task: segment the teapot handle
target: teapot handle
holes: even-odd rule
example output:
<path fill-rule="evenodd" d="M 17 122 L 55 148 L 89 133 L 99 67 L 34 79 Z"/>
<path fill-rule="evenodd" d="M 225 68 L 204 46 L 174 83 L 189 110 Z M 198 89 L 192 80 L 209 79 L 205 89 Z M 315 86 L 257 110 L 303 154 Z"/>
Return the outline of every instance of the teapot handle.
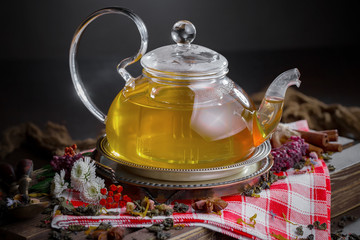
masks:
<path fill-rule="evenodd" d="M 124 15 L 128 17 L 134 21 L 140 33 L 141 39 L 141 44 L 139 49 L 136 55 L 127 58 L 121 61 L 117 66 L 117 70 L 127 83 L 133 78 L 130 74 L 125 68 L 129 65 L 134 63 L 140 59 L 145 53 L 147 49 L 148 40 L 148 36 L 146 27 L 143 21 L 135 14 L 129 10 L 124 8 L 116 7 L 106 8 L 97 11 L 92 14 L 86 19 L 85 19 L 77 29 L 73 37 L 70 49 L 69 61 L 71 76 L 74 86 L 78 95 L 84 104 L 93 115 L 98 118 L 101 122 L 105 123 L 106 116 L 91 100 L 84 86 L 78 71 L 77 62 L 75 60 L 78 48 L 78 44 L 81 38 L 83 32 L 89 24 L 97 18 L 103 15 L 112 14 L 117 14 Z"/>

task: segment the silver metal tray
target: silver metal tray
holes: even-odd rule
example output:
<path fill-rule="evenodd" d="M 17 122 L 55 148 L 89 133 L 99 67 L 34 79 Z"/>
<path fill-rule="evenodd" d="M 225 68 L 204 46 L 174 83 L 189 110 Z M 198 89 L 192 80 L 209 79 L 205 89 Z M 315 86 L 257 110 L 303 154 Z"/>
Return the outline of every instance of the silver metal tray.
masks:
<path fill-rule="evenodd" d="M 136 175 L 128 171 L 121 165 L 100 155 L 97 155 L 96 159 L 98 163 L 98 168 L 100 175 L 114 182 L 120 182 L 126 191 L 126 194 L 135 199 L 141 199 L 146 196 L 160 203 L 164 201 L 167 205 L 176 200 L 185 199 L 202 199 L 210 197 L 218 197 L 227 196 L 235 194 L 240 194 L 250 188 L 257 184 L 261 181 L 262 176 L 267 174 L 273 165 L 273 160 L 271 156 L 265 158 L 249 166 L 248 167 L 248 175 L 244 176 L 240 173 L 226 177 L 212 180 L 200 181 L 171 181 L 159 180 Z"/>
<path fill-rule="evenodd" d="M 245 177 L 250 175 L 259 170 L 259 162 L 267 158 L 271 150 L 271 146 L 269 141 L 267 141 L 255 149 L 254 153 L 248 158 L 237 163 L 225 166 L 212 168 L 190 169 L 177 169 L 159 168 L 135 164 L 116 157 L 111 152 L 106 136 L 102 136 L 97 143 L 97 149 L 100 154 L 98 161 L 114 169 L 115 172 L 120 171 L 124 173 L 130 173 L 148 179 L 153 179 L 165 181 L 178 182 L 211 181 L 228 177 L 236 174 L 237 178 Z"/>

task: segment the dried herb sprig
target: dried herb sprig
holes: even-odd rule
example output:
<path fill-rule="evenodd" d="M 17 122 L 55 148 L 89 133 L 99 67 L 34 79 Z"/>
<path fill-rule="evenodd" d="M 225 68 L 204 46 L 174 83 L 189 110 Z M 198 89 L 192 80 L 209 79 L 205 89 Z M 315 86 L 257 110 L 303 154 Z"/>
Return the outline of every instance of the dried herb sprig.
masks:
<path fill-rule="evenodd" d="M 49 233 L 49 238 L 47 239 L 52 240 L 72 240 L 72 237 L 70 236 L 70 232 L 62 229 L 58 230 L 53 230 L 53 231 Z"/>
<path fill-rule="evenodd" d="M 292 240 L 287 238 L 286 238 L 279 234 L 278 235 L 273 233 L 270 234 L 270 235 L 275 238 L 279 240 Z"/>
<path fill-rule="evenodd" d="M 336 169 L 332 164 L 328 164 L 330 165 L 327 165 L 329 171 L 335 171 Z"/>
<path fill-rule="evenodd" d="M 326 230 L 327 228 L 327 224 L 325 222 L 321 224 L 320 223 L 319 221 L 315 221 L 313 224 L 316 229 L 322 230 Z"/>
<path fill-rule="evenodd" d="M 72 224 L 74 225 L 70 225 L 67 229 L 69 231 L 76 232 L 80 231 L 84 231 L 88 230 L 88 227 L 82 226 L 84 225 L 80 225 Z"/>
<path fill-rule="evenodd" d="M 262 175 L 260 180 L 259 183 L 249 188 L 242 193 L 243 195 L 252 197 L 256 197 L 257 198 L 261 196 L 257 193 L 259 193 L 263 190 L 270 189 L 270 186 L 275 182 L 281 179 L 285 179 L 287 176 L 285 175 L 279 176 L 273 173 L 273 171 L 271 171 L 266 174 Z"/>
<path fill-rule="evenodd" d="M 297 225 L 298 224 L 294 223 L 287 219 L 285 214 L 283 213 L 282 213 L 284 220 L 289 223 L 293 225 Z"/>
<path fill-rule="evenodd" d="M 188 205 L 181 203 L 175 202 L 174 205 L 173 209 L 175 212 L 182 213 L 186 213 L 188 211 L 189 207 Z"/>
<path fill-rule="evenodd" d="M 153 225 L 147 228 L 150 232 L 154 232 L 156 235 L 156 239 L 163 240 L 170 238 L 171 234 L 163 231 L 167 231 L 173 228 L 175 228 L 174 227 L 174 223 L 172 218 L 165 218 L 162 223 L 157 224 L 153 224 Z M 176 230 L 178 228 L 176 227 L 175 227 Z"/>
<path fill-rule="evenodd" d="M 255 228 L 256 222 L 256 220 L 255 220 L 257 216 L 257 214 L 255 214 L 250 218 L 248 223 L 241 218 L 241 217 L 237 219 L 237 223 L 239 224 L 243 224 L 242 223 L 249 226 L 253 228 Z"/>
<path fill-rule="evenodd" d="M 303 227 L 302 226 L 298 226 L 296 229 L 296 232 L 294 232 L 298 235 L 303 236 L 304 232 L 303 231 Z"/>
<path fill-rule="evenodd" d="M 159 216 L 168 216 L 172 215 L 174 210 L 173 210 L 171 206 L 164 204 L 155 205 L 153 200 L 151 200 L 146 197 L 141 201 L 137 200 L 132 202 L 127 202 L 126 208 L 126 212 L 134 216 L 139 216 L 143 217 L 148 216 L 148 217 Z M 185 209 L 183 205 L 180 206 L 183 212 L 184 210 Z"/>

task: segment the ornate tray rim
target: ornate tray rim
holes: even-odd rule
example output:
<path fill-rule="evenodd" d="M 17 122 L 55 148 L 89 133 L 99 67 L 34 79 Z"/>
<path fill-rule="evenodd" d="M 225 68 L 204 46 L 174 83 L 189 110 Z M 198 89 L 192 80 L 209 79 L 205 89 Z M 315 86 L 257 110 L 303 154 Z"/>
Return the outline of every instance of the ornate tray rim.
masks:
<path fill-rule="evenodd" d="M 244 160 L 240 160 L 240 162 L 234 164 L 211 168 L 186 169 L 181 169 L 161 168 L 141 165 L 134 163 L 129 162 L 120 158 L 115 157 L 109 153 L 106 149 L 105 144 L 109 142 L 107 142 L 106 134 L 99 138 L 96 145 L 96 149 L 105 157 L 127 167 L 134 168 L 140 170 L 148 170 L 165 172 L 178 173 L 187 173 L 185 172 L 194 173 L 214 172 L 219 171 L 228 171 L 240 168 L 249 165 L 253 164 L 263 159 L 269 155 L 271 151 L 271 145 L 269 140 L 265 141 L 264 143 L 257 147 L 256 147 L 251 156 Z"/>
<path fill-rule="evenodd" d="M 154 182 L 154 179 L 147 179 L 145 176 L 146 181 L 136 179 L 136 174 L 130 173 L 130 176 L 124 177 L 118 176 L 122 172 L 115 173 L 116 177 L 116 180 L 140 187 L 152 188 L 168 190 L 194 190 L 198 189 L 219 188 L 231 186 L 238 184 L 245 183 L 253 179 L 257 178 L 266 173 L 270 170 L 273 164 L 273 160 L 271 157 L 267 157 L 262 160 L 263 162 L 261 167 L 256 171 L 249 175 L 241 177 L 237 177 L 237 174 L 232 175 L 224 178 L 224 181 L 221 181 L 221 178 L 216 180 L 215 178 L 216 182 L 209 183 L 202 183 L 198 181 L 191 182 L 183 184 L 175 182 L 173 183 L 169 183 L 165 181 L 162 183 L 156 183 L 163 180 L 155 180 L 158 182 Z M 209 182 L 209 180 L 204 181 Z M 230 178 L 232 179 L 225 179 Z"/>

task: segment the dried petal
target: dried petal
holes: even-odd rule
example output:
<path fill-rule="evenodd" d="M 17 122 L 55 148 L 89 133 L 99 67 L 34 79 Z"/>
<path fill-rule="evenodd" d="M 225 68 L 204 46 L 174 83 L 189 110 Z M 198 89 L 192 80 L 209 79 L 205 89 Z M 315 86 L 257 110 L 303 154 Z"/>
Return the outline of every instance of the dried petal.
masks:
<path fill-rule="evenodd" d="M 109 230 L 107 236 L 108 234 L 107 238 L 110 240 L 121 240 L 123 237 L 125 233 L 125 228 L 119 227 L 115 227 Z"/>
<path fill-rule="evenodd" d="M 204 209 L 204 208 L 206 204 L 206 200 L 199 200 L 192 204 L 192 207 L 196 210 L 200 210 Z"/>
<path fill-rule="evenodd" d="M 205 209 L 207 213 L 211 213 L 213 210 L 214 209 L 213 202 L 209 200 L 207 200 L 206 204 L 206 208 Z"/>
<path fill-rule="evenodd" d="M 214 211 L 217 212 L 218 212 L 224 209 L 228 206 L 228 202 L 225 201 L 219 198 L 217 199 L 215 199 L 214 202 Z"/>

